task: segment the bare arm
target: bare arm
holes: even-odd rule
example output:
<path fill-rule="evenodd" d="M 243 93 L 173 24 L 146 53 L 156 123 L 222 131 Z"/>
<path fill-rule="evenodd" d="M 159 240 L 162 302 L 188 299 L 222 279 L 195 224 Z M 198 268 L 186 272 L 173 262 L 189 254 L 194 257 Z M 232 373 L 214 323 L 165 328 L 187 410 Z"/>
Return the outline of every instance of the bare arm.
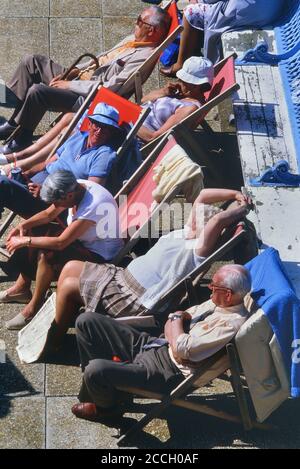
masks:
<path fill-rule="evenodd" d="M 198 203 L 212 204 L 214 203 L 231 200 L 240 200 L 241 197 L 244 198 L 240 191 L 228 189 L 218 189 L 213 188 L 209 189 L 203 189 L 195 200 L 194 205 Z"/>
<path fill-rule="evenodd" d="M 244 204 L 237 207 L 238 208 L 229 209 L 215 215 L 208 221 L 206 225 L 203 229 L 199 238 L 198 239 L 195 250 L 196 254 L 199 256 L 207 257 L 212 253 L 221 234 L 223 229 L 240 220 L 247 215 L 247 205 L 244 201 Z"/>
<path fill-rule="evenodd" d="M 189 106 L 184 106 L 177 109 L 175 113 L 169 117 L 162 127 L 156 131 L 152 131 L 148 129 L 143 125 L 138 132 L 138 135 L 143 141 L 148 142 L 162 135 L 196 110 L 199 108 L 193 104 Z"/>
<path fill-rule="evenodd" d="M 25 169 L 25 168 L 27 167 L 26 159 L 25 161 L 18 164 L 18 166 L 22 167 L 24 173 L 26 176 L 30 177 L 44 170 L 48 164 L 49 164 L 57 160 L 59 158 L 58 157 L 55 153 L 51 159 L 47 161 L 45 160 L 33 165 L 30 165 L 28 169 Z"/>
<path fill-rule="evenodd" d="M 27 246 L 40 249 L 43 248 L 60 251 L 64 249 L 69 245 L 75 241 L 86 231 L 95 223 L 89 220 L 80 220 L 82 219 L 73 221 L 63 232 L 60 236 L 56 237 L 27 237 L 29 236 L 12 237 L 7 243 L 7 250 L 11 253 L 18 249 L 22 247 Z"/>
<path fill-rule="evenodd" d="M 6 242 L 9 242 L 12 237 L 21 236 L 25 235 L 29 230 L 35 227 L 45 225 L 56 219 L 59 214 L 65 209 L 63 208 L 57 208 L 52 204 L 50 207 L 36 214 L 27 220 L 22 221 L 19 225 L 12 230 L 8 235 Z"/>
<path fill-rule="evenodd" d="M 165 325 L 164 329 L 165 337 L 168 341 L 173 353 L 174 358 L 180 363 L 181 361 L 177 353 L 177 339 L 180 335 L 185 333 L 184 322 L 191 320 L 191 315 L 184 311 L 177 311 L 169 316 L 174 316 L 177 318 L 174 320 L 168 319 Z"/>

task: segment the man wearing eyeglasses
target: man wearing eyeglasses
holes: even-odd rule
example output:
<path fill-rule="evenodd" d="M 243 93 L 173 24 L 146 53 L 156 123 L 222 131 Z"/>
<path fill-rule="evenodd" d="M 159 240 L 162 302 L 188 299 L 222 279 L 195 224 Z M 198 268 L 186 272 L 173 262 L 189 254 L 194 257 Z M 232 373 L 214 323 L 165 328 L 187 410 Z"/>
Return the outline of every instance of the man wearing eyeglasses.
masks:
<path fill-rule="evenodd" d="M 243 299 L 250 289 L 251 283 L 248 271 L 242 265 L 225 265 L 215 273 L 209 286 L 212 292 L 210 299 L 201 305 L 195 306 L 185 311 L 177 311 L 170 314 L 164 328 L 165 338 L 154 338 L 149 335 L 101 314 L 87 313 L 81 314 L 76 321 L 77 340 L 84 376 L 82 387 L 79 396 L 80 403 L 72 406 L 72 413 L 79 418 L 95 421 L 120 416 L 125 411 L 124 396 L 116 388 L 124 386 L 140 387 L 161 392 L 168 391 L 186 377 L 199 368 L 205 359 L 222 349 L 235 335 L 247 318 L 247 311 L 244 306 Z M 209 370 L 196 381 L 199 386 L 222 373 L 229 367 L 225 355 Z"/>
<path fill-rule="evenodd" d="M 122 88 L 122 86 L 130 76 L 165 38 L 169 30 L 171 19 L 168 13 L 155 5 L 144 10 L 137 19 L 133 35 L 127 37 L 112 49 L 97 56 L 98 68 L 90 62 L 79 65 L 70 72 L 67 80 L 61 80 L 62 75 L 66 69 L 45 56 L 39 55 L 26 55 L 20 63 L 13 76 L 6 86 L 6 95 L 9 102 L 0 104 L 15 108 L 11 118 L 0 127 L 0 140 L 9 137 L 18 124 L 22 127 L 16 138 L 0 148 L 0 152 L 6 154 L 22 150 L 31 144 L 33 132 L 47 110 L 63 112 L 78 110 L 84 99 L 92 89 L 96 82 L 124 96 L 130 95 L 133 90 L 133 84 Z M 148 77 L 152 70 L 151 63 L 149 69 L 143 71 L 142 82 Z"/>

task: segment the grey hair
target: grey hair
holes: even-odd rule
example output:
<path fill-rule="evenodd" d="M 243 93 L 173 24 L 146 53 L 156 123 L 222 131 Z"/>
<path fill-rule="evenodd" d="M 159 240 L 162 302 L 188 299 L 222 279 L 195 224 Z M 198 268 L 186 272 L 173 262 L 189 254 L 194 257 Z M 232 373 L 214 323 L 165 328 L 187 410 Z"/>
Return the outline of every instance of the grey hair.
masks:
<path fill-rule="evenodd" d="M 65 170 L 58 170 L 47 177 L 44 182 L 41 189 L 40 195 L 41 199 L 47 203 L 52 203 L 56 201 L 65 197 L 69 193 L 75 190 L 77 185 L 77 181 L 73 173 L 69 171 Z"/>
<path fill-rule="evenodd" d="M 151 11 L 151 24 L 155 27 L 166 30 L 168 32 L 171 22 L 171 18 L 170 16 L 165 10 L 158 6 L 150 6 L 150 7 L 146 9 Z"/>
<path fill-rule="evenodd" d="M 230 264 L 222 266 L 217 272 L 219 276 L 219 273 L 222 277 L 222 286 L 223 286 L 232 290 L 234 294 L 238 294 L 242 300 L 246 294 L 251 290 L 251 278 L 248 270 L 244 267 L 238 264 Z"/>

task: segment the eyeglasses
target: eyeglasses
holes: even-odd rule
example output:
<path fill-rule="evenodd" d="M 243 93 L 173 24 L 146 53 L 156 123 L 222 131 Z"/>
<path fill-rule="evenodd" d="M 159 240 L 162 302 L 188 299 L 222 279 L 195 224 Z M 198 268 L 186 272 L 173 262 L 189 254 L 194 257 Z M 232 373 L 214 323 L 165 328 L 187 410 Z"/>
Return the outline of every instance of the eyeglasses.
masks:
<path fill-rule="evenodd" d="M 144 21 L 141 16 L 142 15 L 139 15 L 136 21 L 136 24 L 141 27 L 144 24 L 149 26 L 155 28 L 155 26 L 149 23 Z"/>
<path fill-rule="evenodd" d="M 211 282 L 208 286 L 209 289 L 212 290 L 231 291 L 229 292 L 233 293 L 232 289 L 212 283 Z"/>

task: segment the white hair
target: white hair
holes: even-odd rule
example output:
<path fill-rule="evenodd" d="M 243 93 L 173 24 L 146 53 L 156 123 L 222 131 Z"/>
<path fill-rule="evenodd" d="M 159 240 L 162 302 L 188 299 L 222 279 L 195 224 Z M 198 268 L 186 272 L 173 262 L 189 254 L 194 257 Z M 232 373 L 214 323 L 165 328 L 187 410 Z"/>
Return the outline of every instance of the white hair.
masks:
<path fill-rule="evenodd" d="M 171 19 L 169 14 L 163 9 L 157 6 L 150 6 L 147 10 L 151 11 L 151 24 L 155 27 L 166 30 L 168 33 L 168 31 L 170 27 Z"/>
<path fill-rule="evenodd" d="M 222 276 L 222 286 L 223 286 L 232 290 L 234 294 L 238 294 L 242 300 L 246 294 L 251 290 L 251 278 L 248 270 L 244 267 L 238 264 L 228 264 L 230 265 L 225 265 L 218 269 L 217 274 Z"/>
<path fill-rule="evenodd" d="M 58 170 L 46 177 L 41 189 L 40 196 L 42 200 L 49 204 L 54 202 L 65 197 L 69 193 L 75 190 L 78 183 L 73 173 L 69 171 L 63 170 Z"/>

